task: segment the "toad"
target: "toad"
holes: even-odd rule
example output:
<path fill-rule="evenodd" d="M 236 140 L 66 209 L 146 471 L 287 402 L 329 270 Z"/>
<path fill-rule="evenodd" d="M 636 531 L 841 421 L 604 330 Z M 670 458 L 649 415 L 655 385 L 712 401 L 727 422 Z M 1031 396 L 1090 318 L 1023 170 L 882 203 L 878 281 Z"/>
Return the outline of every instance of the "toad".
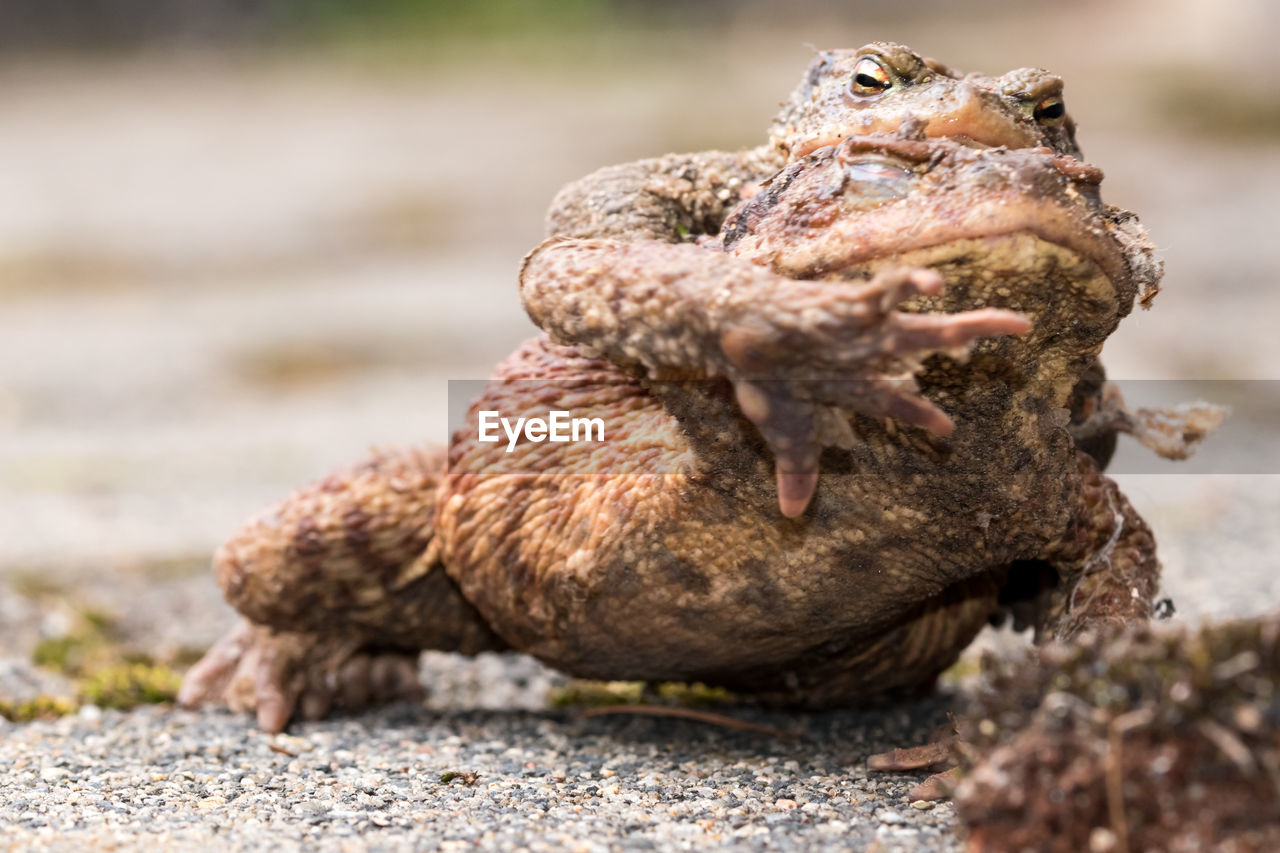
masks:
<path fill-rule="evenodd" d="M 302 490 L 247 525 L 214 557 L 217 580 L 245 620 L 188 673 L 179 701 L 256 709 L 261 728 L 278 731 L 297 709 L 306 717 L 415 692 L 414 654 L 420 649 L 523 651 L 569 673 L 590 678 L 705 681 L 774 703 L 809 707 L 851 704 L 926 691 L 983 625 L 1007 612 L 1045 637 L 1069 638 L 1085 627 L 1146 620 L 1160 574 L 1151 531 L 1068 430 L 1072 393 L 1136 298 L 1154 291 L 1161 271 L 1137 218 L 1100 201 L 1098 170 L 1049 149 L 978 148 L 926 136 L 911 122 L 893 134 L 849 136 L 793 162 L 731 216 L 719 236 L 697 244 L 556 238 L 532 252 L 521 271 L 521 293 L 530 316 L 547 332 L 504 361 L 445 454 L 421 451 L 381 454 Z M 607 440 L 553 444 L 527 435 L 510 445 L 479 440 L 480 413 L 540 417 L 553 407 L 604 421 Z"/>

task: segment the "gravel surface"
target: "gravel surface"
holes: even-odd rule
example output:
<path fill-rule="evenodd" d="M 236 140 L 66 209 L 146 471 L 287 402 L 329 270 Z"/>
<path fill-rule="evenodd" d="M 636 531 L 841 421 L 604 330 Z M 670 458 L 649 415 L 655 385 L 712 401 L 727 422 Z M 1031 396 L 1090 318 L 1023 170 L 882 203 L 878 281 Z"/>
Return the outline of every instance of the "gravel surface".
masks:
<path fill-rule="evenodd" d="M 443 710 L 397 705 L 351 718 L 301 725 L 280 736 L 263 735 L 237 715 L 146 708 L 123 714 L 90 707 L 59 721 L 0 729 L 0 847 L 69 849 L 160 844 L 173 850 L 217 845 L 224 848 L 349 849 L 354 841 L 370 848 L 584 850 L 625 849 L 867 849 L 958 850 L 951 805 L 914 807 L 904 797 L 915 777 L 866 772 L 865 756 L 918 737 L 945 720 L 944 703 L 937 699 L 884 712 L 790 715 L 736 710 L 737 716 L 799 733 L 788 741 L 691 722 L 630 716 L 576 720 L 572 712 L 466 709 Z M 547 678 L 526 658 L 487 656 L 478 663 L 428 666 L 426 676 L 455 682 L 452 693 L 465 692 L 468 680 L 489 684 L 496 675 L 523 686 L 526 701 L 534 701 Z M 520 696 L 504 697 L 518 707 Z"/>

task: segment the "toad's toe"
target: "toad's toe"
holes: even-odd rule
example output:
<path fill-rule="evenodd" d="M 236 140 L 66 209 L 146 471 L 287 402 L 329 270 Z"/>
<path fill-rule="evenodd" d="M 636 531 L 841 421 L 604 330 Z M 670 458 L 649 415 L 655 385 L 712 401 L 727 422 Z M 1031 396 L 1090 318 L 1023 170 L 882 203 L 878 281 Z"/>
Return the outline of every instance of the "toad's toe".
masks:
<path fill-rule="evenodd" d="M 417 654 L 401 652 L 369 652 L 360 650 L 358 640 L 276 631 L 243 621 L 219 642 L 188 672 L 178 698 L 184 708 L 219 703 L 235 711 L 255 712 L 259 728 L 267 732 L 280 732 L 296 713 L 309 720 L 322 719 L 334 709 L 355 710 L 390 701 L 421 701 L 424 692 L 417 678 Z"/>
<path fill-rule="evenodd" d="M 956 766 L 957 738 L 953 733 L 920 746 L 894 749 L 888 752 L 873 755 L 868 758 L 868 768 L 875 771 L 901 772 L 919 770 L 939 770 L 908 791 L 908 799 L 912 801 L 925 800 L 944 800 L 951 797 L 958 779 L 959 770 Z"/>

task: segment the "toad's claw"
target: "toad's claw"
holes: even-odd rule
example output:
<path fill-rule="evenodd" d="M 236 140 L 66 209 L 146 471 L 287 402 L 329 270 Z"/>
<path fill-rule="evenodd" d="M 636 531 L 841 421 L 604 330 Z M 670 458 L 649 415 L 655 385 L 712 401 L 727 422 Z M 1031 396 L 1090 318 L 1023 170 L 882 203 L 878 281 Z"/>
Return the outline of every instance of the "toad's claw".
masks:
<path fill-rule="evenodd" d="M 815 467 L 811 470 L 805 470 L 795 473 L 785 471 L 779 462 L 776 474 L 780 510 L 786 518 L 796 518 L 803 514 L 816 489 L 819 473 Z"/>
<path fill-rule="evenodd" d="M 868 768 L 877 771 L 905 771 L 926 769 L 954 764 L 954 750 L 956 739 L 953 735 L 918 747 L 898 748 L 885 753 L 874 754 L 868 758 Z"/>
<path fill-rule="evenodd" d="M 306 719 L 321 719 L 334 707 L 353 711 L 376 703 L 395 701 L 420 701 L 424 692 L 417 678 L 416 655 L 395 653 L 371 654 L 360 651 L 355 641 L 276 631 L 244 621 L 227 633 L 187 674 L 178 695 L 178 704 L 189 708 L 207 704 L 223 704 L 236 711 L 255 711 L 260 730 L 279 733 L 298 711 Z"/>
<path fill-rule="evenodd" d="M 960 778 L 960 767 L 954 767 L 947 770 L 936 773 L 928 777 L 908 792 L 907 797 L 909 801 L 938 801 L 950 799 L 953 795 Z"/>
<path fill-rule="evenodd" d="M 789 518 L 798 517 L 804 512 L 816 488 L 818 477 L 818 463 L 821 447 L 818 441 L 817 407 L 813 403 L 776 392 L 764 383 L 740 381 L 735 384 L 736 396 L 741 410 L 757 427 L 774 454 L 779 505 L 783 515 Z"/>
<path fill-rule="evenodd" d="M 870 756 L 868 760 L 868 768 L 875 771 L 908 771 L 941 768 L 947 768 L 928 777 L 908 793 L 908 800 L 942 800 L 951 797 L 957 781 L 958 770 L 955 757 L 957 738 L 953 735 L 917 747 L 901 748 Z"/>

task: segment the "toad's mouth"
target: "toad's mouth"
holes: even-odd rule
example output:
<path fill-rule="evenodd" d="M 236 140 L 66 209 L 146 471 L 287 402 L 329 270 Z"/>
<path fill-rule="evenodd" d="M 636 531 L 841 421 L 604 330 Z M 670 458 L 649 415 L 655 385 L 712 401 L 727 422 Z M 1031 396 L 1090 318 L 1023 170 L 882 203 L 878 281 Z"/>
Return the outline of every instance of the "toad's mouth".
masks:
<path fill-rule="evenodd" d="M 904 118 L 895 126 L 882 125 L 881 132 L 894 133 L 908 121 L 926 138 L 933 140 L 943 139 L 973 148 L 998 148 L 1023 149 L 1037 144 L 1042 139 L 1030 130 L 1002 118 L 994 117 L 977 100 L 970 100 L 965 107 L 924 122 L 914 116 Z M 867 132 L 861 127 L 845 127 L 801 139 L 791 146 L 790 159 L 795 160 L 805 157 L 822 148 L 837 145 Z"/>
<path fill-rule="evenodd" d="M 913 139 L 880 134 L 872 136 L 850 136 L 840 138 L 833 152 L 836 159 L 851 170 L 865 162 L 880 162 L 896 164 L 903 170 L 914 170 L 923 164 L 935 164 L 949 157 L 954 164 L 962 165 L 998 155 L 993 146 L 968 144 L 972 140 L 962 139 Z M 1058 153 L 1048 147 L 1016 149 L 1016 154 L 1034 158 L 1050 166 L 1062 177 L 1078 187 L 1095 187 L 1101 183 L 1104 176 L 1101 169 L 1070 155 Z"/>
<path fill-rule="evenodd" d="M 875 258 L 834 271 L 827 277 L 865 281 L 890 268 L 929 268 L 939 273 L 947 284 L 940 294 L 912 299 L 902 305 L 903 310 L 950 313 L 985 308 L 999 308 L 1027 314 L 1038 328 L 1043 324 L 1061 330 L 1073 328 L 1072 335 L 1090 335 L 1127 312 L 1125 294 L 1130 291 L 1118 286 L 1093 260 L 1057 243 L 1049 242 L 1026 230 L 943 242 Z"/>
<path fill-rule="evenodd" d="M 1023 235 L 1094 264 L 1113 293 L 1132 278 L 1128 257 L 1097 191 L 1103 175 L 1096 167 L 1048 149 L 1027 149 L 1015 152 L 970 148 L 949 142 L 879 136 L 845 139 L 831 153 L 847 215 L 808 229 L 781 249 L 774 242 L 770 260 L 776 272 L 799 278 L 840 277 L 862 269 L 949 245 L 993 245 Z M 976 262 L 970 272 L 975 276 L 991 272 L 990 267 Z M 752 255 L 749 235 L 740 250 Z M 1027 255 L 1027 263 L 1042 263 Z"/>

